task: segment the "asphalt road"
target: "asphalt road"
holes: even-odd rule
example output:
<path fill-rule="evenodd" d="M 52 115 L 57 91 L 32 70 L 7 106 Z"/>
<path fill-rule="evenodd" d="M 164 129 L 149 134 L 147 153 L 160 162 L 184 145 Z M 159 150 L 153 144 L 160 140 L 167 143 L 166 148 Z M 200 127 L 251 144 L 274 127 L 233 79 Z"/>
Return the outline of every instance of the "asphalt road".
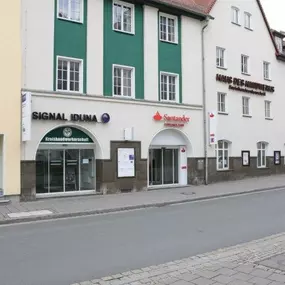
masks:
<path fill-rule="evenodd" d="M 76 282 L 93 279 L 120 272 L 166 262 L 260 238 L 273 234 L 285 231 L 285 189 L 281 191 L 274 191 L 236 197 L 219 199 L 136 211 L 98 216 L 93 216 L 45 222 L 4 226 L 0 227 L 0 285 L 69 285 Z"/>

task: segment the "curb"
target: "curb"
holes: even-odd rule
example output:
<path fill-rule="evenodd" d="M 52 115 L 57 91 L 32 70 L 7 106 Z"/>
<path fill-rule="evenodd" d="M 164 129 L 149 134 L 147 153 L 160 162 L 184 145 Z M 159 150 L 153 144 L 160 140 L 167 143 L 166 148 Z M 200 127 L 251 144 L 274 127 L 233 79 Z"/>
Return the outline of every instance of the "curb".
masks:
<path fill-rule="evenodd" d="M 209 196 L 195 198 L 191 198 L 174 201 L 170 201 L 158 203 L 143 204 L 139 205 L 129 206 L 114 208 L 99 210 L 92 210 L 79 212 L 61 213 L 56 213 L 51 215 L 43 216 L 38 216 L 23 218 L 9 219 L 0 221 L 0 225 L 14 224 L 23 223 L 27 223 L 37 221 L 51 220 L 67 218 L 72 217 L 78 217 L 96 215 L 112 213 L 121 212 L 131 210 L 142 209 L 163 207 L 166 206 L 191 202 L 212 200 L 212 199 L 237 196 L 257 193 L 262 192 L 272 191 L 276 190 L 276 191 L 284 189 L 285 191 L 285 185 L 281 186 L 256 189 L 247 191 L 243 191 L 232 193 L 220 194 Z"/>

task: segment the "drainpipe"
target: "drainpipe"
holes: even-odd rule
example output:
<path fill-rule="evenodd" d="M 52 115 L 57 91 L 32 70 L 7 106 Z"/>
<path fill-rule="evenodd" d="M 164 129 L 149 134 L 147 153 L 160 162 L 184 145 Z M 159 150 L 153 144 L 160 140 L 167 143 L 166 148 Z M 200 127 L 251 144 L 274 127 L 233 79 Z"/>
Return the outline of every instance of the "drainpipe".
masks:
<path fill-rule="evenodd" d="M 204 32 L 206 28 L 208 25 L 209 20 L 207 17 L 206 21 L 206 25 L 202 28 L 201 34 L 201 38 L 202 58 L 202 90 L 203 94 L 202 98 L 203 106 L 203 129 L 204 149 L 204 155 L 205 159 L 204 166 L 204 177 L 205 185 L 209 184 L 208 183 L 208 150 L 207 131 L 207 121 L 208 115 L 207 117 L 206 99 L 206 95 L 205 76 L 205 55 L 204 36 Z"/>

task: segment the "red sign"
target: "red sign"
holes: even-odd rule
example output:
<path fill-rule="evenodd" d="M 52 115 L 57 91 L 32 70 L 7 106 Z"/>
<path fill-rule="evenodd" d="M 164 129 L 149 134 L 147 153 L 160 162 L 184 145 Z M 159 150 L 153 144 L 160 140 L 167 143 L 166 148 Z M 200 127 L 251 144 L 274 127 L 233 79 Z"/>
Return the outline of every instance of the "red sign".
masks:
<path fill-rule="evenodd" d="M 184 115 L 182 116 L 171 116 L 167 114 L 164 114 L 163 116 L 158 112 L 156 112 L 156 113 L 153 117 L 154 120 L 157 121 L 164 121 L 164 125 L 166 126 L 177 127 L 182 127 L 187 123 L 190 121 L 190 117 Z"/>

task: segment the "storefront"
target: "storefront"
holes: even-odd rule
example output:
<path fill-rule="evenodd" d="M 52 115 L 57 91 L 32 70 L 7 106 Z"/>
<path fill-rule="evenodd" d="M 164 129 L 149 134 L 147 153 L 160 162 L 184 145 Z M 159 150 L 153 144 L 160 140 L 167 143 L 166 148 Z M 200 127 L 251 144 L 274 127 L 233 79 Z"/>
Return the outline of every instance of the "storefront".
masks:
<path fill-rule="evenodd" d="M 96 187 L 95 158 L 95 145 L 92 139 L 85 132 L 75 127 L 70 126 L 66 127 L 60 127 L 52 130 L 45 135 L 41 141 L 36 156 L 36 194 L 39 195 L 44 194 L 61 193 L 91 191 L 95 191 Z"/>

